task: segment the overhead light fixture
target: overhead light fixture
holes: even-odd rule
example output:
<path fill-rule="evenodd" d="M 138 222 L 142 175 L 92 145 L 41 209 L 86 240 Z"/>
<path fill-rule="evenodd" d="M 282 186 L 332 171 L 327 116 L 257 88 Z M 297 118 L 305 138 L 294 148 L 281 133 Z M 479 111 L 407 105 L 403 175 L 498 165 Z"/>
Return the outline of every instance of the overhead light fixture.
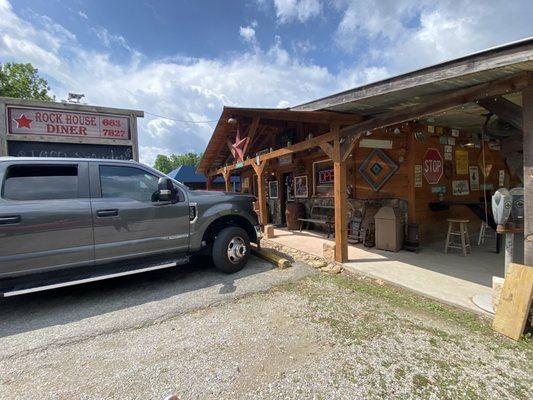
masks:
<path fill-rule="evenodd" d="M 235 116 L 232 115 L 228 118 L 227 123 L 230 124 L 236 124 L 237 122 L 237 118 L 236 120 Z"/>

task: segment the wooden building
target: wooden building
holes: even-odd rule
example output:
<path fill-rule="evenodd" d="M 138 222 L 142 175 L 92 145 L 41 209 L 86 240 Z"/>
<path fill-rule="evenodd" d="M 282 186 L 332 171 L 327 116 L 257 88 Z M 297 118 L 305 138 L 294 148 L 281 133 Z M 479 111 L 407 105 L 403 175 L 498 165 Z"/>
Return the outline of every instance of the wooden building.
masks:
<path fill-rule="evenodd" d="M 288 109 L 224 108 L 197 171 L 208 176 L 208 184 L 217 175 L 223 175 L 229 189 L 231 175 L 240 175 L 242 191 L 257 195 L 261 223 L 284 224 L 287 204 L 294 202 L 302 204 L 308 217 L 320 206 L 331 212 L 334 219 L 336 261 L 346 261 L 348 236 L 354 218 L 363 211 L 390 205 L 396 209 L 408 235 L 408 227 L 418 230 L 421 244 L 437 239 L 442 240 L 446 232 L 446 218 L 464 216 L 478 224 L 491 213 L 491 195 L 500 187 L 525 186 L 525 264 L 533 265 L 533 41 L 529 38 L 340 93 Z"/>

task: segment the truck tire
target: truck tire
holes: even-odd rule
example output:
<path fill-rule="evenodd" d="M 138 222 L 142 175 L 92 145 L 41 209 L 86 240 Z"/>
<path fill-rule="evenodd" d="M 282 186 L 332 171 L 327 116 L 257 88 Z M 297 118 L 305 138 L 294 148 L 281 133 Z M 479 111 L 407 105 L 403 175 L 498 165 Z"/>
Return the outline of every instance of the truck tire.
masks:
<path fill-rule="evenodd" d="M 213 261 L 217 269 L 225 273 L 234 273 L 241 270 L 246 264 L 248 260 L 250 251 L 250 242 L 248 234 L 244 229 L 237 227 L 227 227 L 220 231 L 215 238 L 212 250 Z"/>

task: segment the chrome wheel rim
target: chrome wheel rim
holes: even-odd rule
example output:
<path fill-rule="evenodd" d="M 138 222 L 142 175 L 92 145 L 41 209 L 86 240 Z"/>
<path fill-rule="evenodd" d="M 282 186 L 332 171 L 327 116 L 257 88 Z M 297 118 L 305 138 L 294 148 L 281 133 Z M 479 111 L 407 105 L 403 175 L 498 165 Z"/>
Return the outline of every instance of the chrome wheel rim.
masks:
<path fill-rule="evenodd" d="M 245 256 L 247 250 L 245 241 L 240 237 L 237 236 L 232 238 L 228 244 L 227 250 L 227 254 L 228 258 L 231 263 L 236 264 Z"/>

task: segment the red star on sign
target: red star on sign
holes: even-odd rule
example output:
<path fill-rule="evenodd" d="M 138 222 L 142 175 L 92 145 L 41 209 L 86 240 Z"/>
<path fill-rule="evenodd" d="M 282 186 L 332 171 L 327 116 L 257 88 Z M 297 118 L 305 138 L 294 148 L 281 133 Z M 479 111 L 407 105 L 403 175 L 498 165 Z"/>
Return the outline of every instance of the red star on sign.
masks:
<path fill-rule="evenodd" d="M 31 129 L 31 122 L 34 120 L 27 118 L 24 114 L 20 114 L 22 115 L 18 118 L 13 119 L 17 122 L 18 126 L 18 128 L 26 128 Z"/>
<path fill-rule="evenodd" d="M 237 162 L 243 162 L 244 160 L 244 149 L 248 140 L 248 136 L 242 139 L 240 137 L 240 132 L 238 128 L 237 130 L 237 134 L 235 140 L 235 141 L 232 145 L 235 154 L 235 158 Z"/>

